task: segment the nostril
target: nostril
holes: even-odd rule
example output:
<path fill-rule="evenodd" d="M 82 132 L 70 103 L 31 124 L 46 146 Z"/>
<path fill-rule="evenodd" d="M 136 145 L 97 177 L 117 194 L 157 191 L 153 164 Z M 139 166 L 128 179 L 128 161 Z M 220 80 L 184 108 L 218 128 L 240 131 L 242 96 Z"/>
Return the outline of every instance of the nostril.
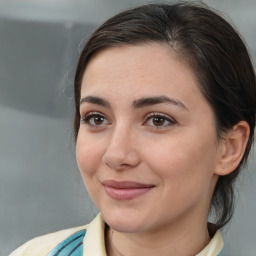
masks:
<path fill-rule="evenodd" d="M 113 151 L 110 155 L 110 152 L 106 152 L 103 156 L 102 158 L 102 162 L 111 169 L 116 170 L 118 170 L 126 168 L 131 168 L 137 166 L 140 161 L 139 162 L 139 157 L 136 151 L 131 151 L 124 154 L 121 154 L 121 152 L 114 154 L 114 152 Z"/>

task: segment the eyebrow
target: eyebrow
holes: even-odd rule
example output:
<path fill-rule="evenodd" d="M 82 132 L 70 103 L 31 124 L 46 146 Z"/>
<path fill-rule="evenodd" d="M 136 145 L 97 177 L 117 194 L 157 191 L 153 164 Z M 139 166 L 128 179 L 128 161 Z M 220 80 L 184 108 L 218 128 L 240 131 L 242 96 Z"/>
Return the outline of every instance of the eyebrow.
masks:
<path fill-rule="evenodd" d="M 188 111 L 188 108 L 180 101 L 176 99 L 171 98 L 164 96 L 160 96 L 156 97 L 149 97 L 143 98 L 136 100 L 135 100 L 133 104 L 134 108 L 140 108 L 148 106 L 160 104 L 165 103 L 170 104 L 181 107 L 182 108 Z"/>
<path fill-rule="evenodd" d="M 80 105 L 84 103 L 89 103 L 102 106 L 110 108 L 108 107 L 110 107 L 110 103 L 104 99 L 99 97 L 91 96 L 87 96 L 83 98 L 80 101 Z"/>
<path fill-rule="evenodd" d="M 164 96 L 159 96 L 155 97 L 147 97 L 136 100 L 132 104 L 134 108 L 141 108 L 154 105 L 161 104 L 165 103 L 170 104 L 181 107 L 183 109 L 188 111 L 188 108 L 180 101 L 176 99 L 171 98 Z M 110 108 L 111 106 L 111 104 L 106 100 L 102 98 L 94 96 L 86 96 L 80 100 L 80 105 L 84 103 L 89 103 L 106 107 Z"/>

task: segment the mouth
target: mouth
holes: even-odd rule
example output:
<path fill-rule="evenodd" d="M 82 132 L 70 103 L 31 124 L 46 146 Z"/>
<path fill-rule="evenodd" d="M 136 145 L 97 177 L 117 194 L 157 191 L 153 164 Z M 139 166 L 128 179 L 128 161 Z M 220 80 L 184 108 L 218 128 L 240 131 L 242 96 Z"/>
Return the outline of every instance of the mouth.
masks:
<path fill-rule="evenodd" d="M 149 184 L 144 184 L 136 182 L 130 181 L 121 181 L 107 180 L 101 183 L 103 183 L 106 194 L 111 198 L 117 200 L 130 200 L 136 198 L 145 194 L 155 187 L 155 185 Z"/>

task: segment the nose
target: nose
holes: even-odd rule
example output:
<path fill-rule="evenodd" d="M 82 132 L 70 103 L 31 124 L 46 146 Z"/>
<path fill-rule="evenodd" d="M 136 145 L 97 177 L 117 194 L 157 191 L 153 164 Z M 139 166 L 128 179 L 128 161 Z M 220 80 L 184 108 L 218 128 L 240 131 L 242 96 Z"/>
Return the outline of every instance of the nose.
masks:
<path fill-rule="evenodd" d="M 140 160 L 139 154 L 138 150 L 136 146 L 136 136 L 134 135 L 130 129 L 126 129 L 123 127 L 116 127 L 112 132 L 110 136 L 108 144 L 105 152 L 102 158 L 102 162 L 108 166 L 110 168 L 114 170 L 118 170 L 135 167 L 139 164 Z"/>

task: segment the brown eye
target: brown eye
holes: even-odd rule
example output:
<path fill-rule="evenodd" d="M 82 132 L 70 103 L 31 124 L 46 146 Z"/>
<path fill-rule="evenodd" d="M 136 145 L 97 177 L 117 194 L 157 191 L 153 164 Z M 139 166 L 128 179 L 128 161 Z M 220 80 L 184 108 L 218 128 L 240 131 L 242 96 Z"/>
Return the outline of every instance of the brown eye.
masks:
<path fill-rule="evenodd" d="M 148 115 L 146 119 L 146 123 L 144 124 L 157 128 L 163 128 L 174 124 L 175 123 L 176 123 L 173 119 L 165 114 L 159 113 L 152 113 Z"/>
<path fill-rule="evenodd" d="M 102 115 L 98 113 L 93 113 L 93 112 L 88 114 L 84 117 L 86 118 L 81 118 L 81 122 L 88 125 L 88 126 L 97 128 L 98 127 L 105 126 L 103 125 L 108 125 L 109 123 L 109 121 Z"/>
<path fill-rule="evenodd" d="M 152 121 L 155 126 L 161 126 L 165 123 L 165 119 L 162 117 L 153 117 L 153 120 Z"/>
<path fill-rule="evenodd" d="M 100 125 L 104 123 L 104 117 L 100 116 L 95 116 L 90 119 L 92 120 L 90 120 L 93 125 Z"/>

